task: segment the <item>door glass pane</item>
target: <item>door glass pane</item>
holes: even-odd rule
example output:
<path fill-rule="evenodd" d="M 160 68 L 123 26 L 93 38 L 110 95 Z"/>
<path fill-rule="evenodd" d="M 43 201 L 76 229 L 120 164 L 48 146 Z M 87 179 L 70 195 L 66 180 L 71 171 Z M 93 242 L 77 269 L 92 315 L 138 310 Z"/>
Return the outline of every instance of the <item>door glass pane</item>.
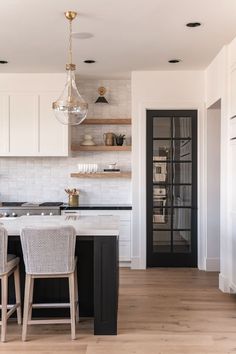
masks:
<path fill-rule="evenodd" d="M 192 163 L 173 163 L 173 183 L 177 183 L 181 184 L 182 183 L 192 183 Z"/>
<path fill-rule="evenodd" d="M 171 171 L 172 171 L 171 167 L 171 163 L 161 162 L 154 162 L 153 165 L 153 182 L 158 183 L 170 183 L 172 182 L 172 178 Z"/>
<path fill-rule="evenodd" d="M 153 213 L 153 228 L 154 230 L 161 229 L 170 230 L 171 228 L 171 208 L 155 207 Z"/>
<path fill-rule="evenodd" d="M 153 187 L 153 205 L 157 207 L 164 207 L 171 206 L 172 200 L 171 192 L 172 188 L 171 186 L 159 186 L 159 185 Z"/>
<path fill-rule="evenodd" d="M 176 161 L 181 161 L 183 160 L 188 161 L 192 160 L 192 141 L 190 140 L 173 140 L 173 160 Z"/>
<path fill-rule="evenodd" d="M 153 137 L 156 138 L 171 137 L 171 118 L 167 117 L 155 117 L 153 120 Z"/>
<path fill-rule="evenodd" d="M 153 234 L 153 252 L 170 252 L 171 250 L 171 232 L 169 231 L 165 231 L 159 230 L 161 231 L 154 231 Z"/>
<path fill-rule="evenodd" d="M 176 253 L 187 253 L 191 252 L 191 232 L 189 231 L 174 231 L 173 234 L 173 252 Z"/>
<path fill-rule="evenodd" d="M 192 128 L 191 123 L 191 117 L 174 117 L 173 120 L 173 137 L 176 138 L 188 138 L 192 136 L 191 132 Z"/>
<path fill-rule="evenodd" d="M 181 185 L 177 185 L 173 186 L 173 205 L 176 206 L 182 206 L 180 207 L 187 206 L 191 206 L 192 202 L 191 197 L 192 199 L 192 188 L 191 186 Z"/>
<path fill-rule="evenodd" d="M 176 229 L 191 229 L 191 209 L 189 208 L 173 208 L 173 228 Z"/>
<path fill-rule="evenodd" d="M 171 158 L 171 140 L 154 140 L 153 143 L 153 161 L 161 161 L 170 160 Z"/>

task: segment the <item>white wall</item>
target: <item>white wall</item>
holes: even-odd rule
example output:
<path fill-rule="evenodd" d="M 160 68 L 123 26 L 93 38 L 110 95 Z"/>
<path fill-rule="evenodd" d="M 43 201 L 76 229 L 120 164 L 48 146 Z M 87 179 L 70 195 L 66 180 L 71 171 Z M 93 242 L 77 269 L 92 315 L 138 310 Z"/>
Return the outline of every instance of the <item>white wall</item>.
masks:
<path fill-rule="evenodd" d="M 50 74 L 46 73 L 36 73 L 32 74 L 26 73 L 0 73 L 0 91 L 2 92 L 6 91 L 7 92 L 20 92 L 29 90 L 31 92 L 36 92 L 57 91 L 60 87 L 64 85 L 66 78 L 66 73 L 54 73 Z"/>
<path fill-rule="evenodd" d="M 221 101 L 221 124 L 220 128 L 221 134 L 220 138 L 221 142 L 220 149 L 220 159 L 221 163 L 220 174 L 220 267 L 219 286 L 223 291 L 227 288 L 225 279 L 229 269 L 227 253 L 229 246 L 229 217 L 228 219 L 229 211 L 229 196 L 230 192 L 229 187 L 229 162 L 228 158 L 229 154 L 229 147 L 228 136 L 229 132 L 228 125 L 227 79 L 227 65 L 228 49 L 226 45 L 218 54 L 206 69 L 205 73 L 206 85 L 206 107 L 214 106 L 217 102 Z M 209 245 L 207 249 L 210 249 Z"/>
<path fill-rule="evenodd" d="M 74 153 L 72 157 L 44 158 L 37 157 L 35 158 L 15 157 L 9 158 L 0 158 L 0 201 L 27 201 L 31 202 L 54 201 L 67 201 L 67 196 L 63 189 L 69 187 L 73 187 L 81 189 L 81 203 L 106 204 L 131 204 L 131 180 L 119 178 L 115 179 L 82 179 L 70 178 L 70 172 L 76 172 L 78 163 L 98 163 L 100 168 L 102 169 L 112 162 L 117 162 L 119 167 L 124 170 L 131 170 L 131 152 L 98 152 L 94 153 L 82 152 L 80 153 Z M 131 118 L 131 85 L 130 80 L 87 80 L 79 82 L 80 93 L 84 96 L 89 103 L 89 118 Z M 48 90 L 55 90 L 55 87 L 63 89 L 64 79 L 53 74 L 6 74 L 1 76 L 0 85 L 1 90 L 5 89 L 7 92 L 13 81 L 15 90 L 21 90 L 23 85 L 22 81 L 26 87 L 28 79 L 32 84 L 35 75 L 37 78 L 37 86 L 35 83 L 35 90 L 41 89 L 45 89 L 45 82 L 48 83 Z M 77 143 L 81 142 L 84 134 L 92 134 L 97 142 L 102 141 L 104 132 L 111 131 L 118 133 L 124 133 L 130 141 L 131 131 L 131 127 L 127 126 L 87 126 L 83 125 L 72 129 L 72 140 Z M 102 85 L 107 88 L 107 93 L 106 98 L 110 101 L 108 105 L 93 104 L 98 96 L 97 88 Z"/>
<path fill-rule="evenodd" d="M 229 167 L 228 171 L 229 173 L 229 178 L 228 182 L 230 191 L 229 198 L 229 206 L 228 219 L 229 227 L 227 247 L 225 250 L 224 255 L 227 273 L 225 271 L 223 280 L 225 287 L 227 291 L 229 290 L 236 293 L 236 182 L 236 163 L 235 165 L 236 157 L 236 121 L 235 117 L 236 113 L 236 37 L 228 47 L 228 63 L 227 67 L 228 81 L 227 102 L 228 100 L 228 113 L 227 117 L 228 123 L 228 128 L 229 130 L 228 135 L 229 155 L 228 153 Z"/>
<path fill-rule="evenodd" d="M 208 271 L 220 271 L 220 180 L 221 156 L 220 152 L 221 142 L 221 108 L 220 101 L 217 101 L 218 104 L 213 106 L 214 108 L 207 109 L 207 181 L 207 223 L 206 246 L 206 261 L 205 269 Z"/>
<path fill-rule="evenodd" d="M 206 69 L 205 73 L 205 77 L 206 81 L 205 80 L 206 98 L 206 104 L 207 108 L 211 106 L 224 96 L 226 87 L 226 47 L 224 47 L 218 54 Z"/>
<path fill-rule="evenodd" d="M 235 141 L 229 140 L 236 135 L 236 121 L 230 119 L 232 115 L 236 114 L 236 38 L 229 45 L 225 46 L 215 58 L 206 70 L 206 89 L 207 107 L 213 104 L 220 99 L 221 101 L 221 134 L 220 138 L 221 142 L 220 154 L 221 156 L 220 189 L 220 264 L 219 287 L 222 291 L 227 292 L 236 291 L 236 247 L 235 220 L 236 212 L 235 203 L 236 197 L 235 180 L 236 176 L 235 169 L 235 162 L 236 156 Z"/>
<path fill-rule="evenodd" d="M 199 192 L 198 208 L 199 257 L 198 262 L 200 270 L 204 268 L 204 264 L 206 248 L 205 238 L 206 226 L 204 220 L 204 199 L 206 196 L 204 193 L 205 177 L 204 173 L 205 135 L 204 104 L 205 96 L 204 75 L 204 71 L 149 71 L 145 72 L 132 72 L 132 114 L 133 124 L 132 128 L 133 150 L 132 158 L 133 170 L 133 221 L 133 235 L 131 256 L 133 268 L 146 268 L 146 109 L 198 109 L 198 134 L 199 138 L 198 145 L 198 190 Z"/>

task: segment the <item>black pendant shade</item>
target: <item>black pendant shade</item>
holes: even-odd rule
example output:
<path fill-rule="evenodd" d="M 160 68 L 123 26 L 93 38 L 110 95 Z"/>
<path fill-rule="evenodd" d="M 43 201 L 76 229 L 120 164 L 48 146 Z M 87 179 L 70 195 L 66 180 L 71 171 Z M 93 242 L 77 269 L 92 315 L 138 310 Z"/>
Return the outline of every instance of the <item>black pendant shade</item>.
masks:
<path fill-rule="evenodd" d="M 103 103 L 107 104 L 109 103 L 105 97 L 104 96 L 106 92 L 106 88 L 104 87 L 99 87 L 98 90 L 99 96 L 95 102 L 96 103 Z"/>
<path fill-rule="evenodd" d="M 104 103 L 108 104 L 108 102 L 104 96 L 99 96 L 95 102 L 96 103 Z"/>

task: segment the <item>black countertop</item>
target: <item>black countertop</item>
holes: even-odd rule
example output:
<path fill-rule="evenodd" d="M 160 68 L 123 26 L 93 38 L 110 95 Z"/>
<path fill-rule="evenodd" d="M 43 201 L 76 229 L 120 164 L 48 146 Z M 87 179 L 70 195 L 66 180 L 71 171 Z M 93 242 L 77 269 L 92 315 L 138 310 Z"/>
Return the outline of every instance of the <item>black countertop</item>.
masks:
<path fill-rule="evenodd" d="M 81 204 L 77 207 L 72 207 L 67 204 L 63 204 L 60 208 L 62 210 L 132 210 L 132 206 L 127 204 L 128 205 L 116 205 L 98 204 Z"/>

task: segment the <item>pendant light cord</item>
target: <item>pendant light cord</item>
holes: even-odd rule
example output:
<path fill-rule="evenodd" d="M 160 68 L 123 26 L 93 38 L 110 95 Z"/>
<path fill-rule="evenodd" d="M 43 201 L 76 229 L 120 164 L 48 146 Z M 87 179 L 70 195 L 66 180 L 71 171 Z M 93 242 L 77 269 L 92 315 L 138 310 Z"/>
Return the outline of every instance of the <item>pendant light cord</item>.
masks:
<path fill-rule="evenodd" d="M 69 64 L 72 64 L 72 20 L 70 20 L 69 23 Z"/>
<path fill-rule="evenodd" d="M 69 59 L 69 64 L 72 64 L 72 20 L 69 20 Z M 72 86 L 71 71 L 71 67 L 68 72 L 69 76 L 69 80 L 68 91 L 68 101 L 71 102 L 72 98 Z"/>

